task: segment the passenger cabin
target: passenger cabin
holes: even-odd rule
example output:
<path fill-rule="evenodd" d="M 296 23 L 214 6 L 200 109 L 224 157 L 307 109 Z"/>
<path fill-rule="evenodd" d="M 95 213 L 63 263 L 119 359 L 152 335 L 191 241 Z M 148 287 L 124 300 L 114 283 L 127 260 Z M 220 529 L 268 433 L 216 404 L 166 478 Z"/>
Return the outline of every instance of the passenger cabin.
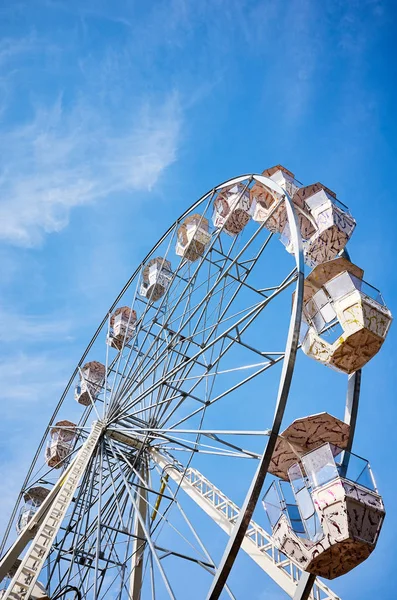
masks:
<path fill-rule="evenodd" d="M 210 241 L 211 237 L 208 220 L 200 214 L 194 214 L 187 217 L 178 229 L 177 236 L 176 254 L 186 259 L 191 262 L 198 260 L 204 253 L 206 248 Z"/>
<path fill-rule="evenodd" d="M 324 578 L 332 579 L 348 572 L 367 558 L 375 547 L 385 515 L 383 501 L 377 490 L 368 462 L 345 449 L 349 439 L 349 426 L 326 412 L 296 420 L 279 436 L 273 457 L 268 471 L 281 479 L 272 483 L 262 500 L 272 531 L 272 538 L 278 549 L 305 571 Z"/>
<path fill-rule="evenodd" d="M 265 223 L 265 227 L 273 233 L 279 233 L 281 241 L 285 245 L 288 252 L 292 253 L 294 250 L 291 238 L 290 226 L 288 220 L 286 206 L 284 201 L 282 201 L 282 196 L 259 182 L 256 182 L 251 190 L 252 209 L 253 219 L 258 222 Z M 280 165 L 279 165 L 263 171 L 262 175 L 269 178 L 280 185 L 289 195 L 292 200 L 299 189 L 301 184 L 296 180 L 293 173 Z M 313 219 L 299 207 L 295 206 L 295 213 L 303 240 L 313 235 L 316 229 Z"/>
<path fill-rule="evenodd" d="M 16 527 L 18 534 L 22 532 L 35 514 L 50 492 L 50 490 L 41 486 L 31 488 L 23 494 L 24 504 L 21 509 L 17 520 Z"/>
<path fill-rule="evenodd" d="M 170 283 L 172 278 L 171 263 L 167 260 L 161 257 L 157 257 L 148 261 L 143 270 L 140 290 L 140 294 L 145 297 L 150 301 L 154 302 L 160 299 L 165 293 Z"/>
<path fill-rule="evenodd" d="M 122 349 L 123 345 L 128 344 L 133 335 L 137 318 L 136 311 L 126 306 L 117 308 L 110 318 L 110 331 L 107 340 L 108 345 L 118 350 Z"/>
<path fill-rule="evenodd" d="M 304 287 L 303 322 L 301 334 L 302 348 L 305 354 L 326 365 L 348 374 L 352 373 L 364 366 L 380 349 L 385 339 L 392 320 L 392 316 L 378 290 L 363 281 L 363 270 L 344 258 L 338 258 L 319 265 L 306 278 Z"/>
<path fill-rule="evenodd" d="M 282 233 L 288 223 L 286 208 L 284 202 L 278 203 L 282 200 L 283 196 L 272 190 L 260 182 L 256 181 L 250 191 L 250 195 L 252 207 L 252 218 L 259 223 L 265 222 L 265 227 L 273 233 Z M 294 174 L 281 165 L 279 165 L 263 171 L 262 175 L 269 178 L 279 185 L 288 193 L 290 197 L 299 189 L 299 183 L 294 179 Z"/>
<path fill-rule="evenodd" d="M 305 262 L 312 267 L 334 258 L 344 249 L 354 230 L 356 223 L 349 211 L 348 207 L 337 200 L 335 193 L 319 182 L 301 188 L 294 193 L 293 200 L 295 206 L 299 207 L 311 216 L 315 226 L 315 231 L 303 231 Z"/>
<path fill-rule="evenodd" d="M 214 200 L 213 225 L 217 228 L 222 228 L 227 233 L 232 236 L 239 234 L 247 224 L 251 217 L 251 207 L 252 201 L 250 195 L 250 191 L 247 186 L 240 183 L 235 184 L 235 185 L 222 189 Z"/>
<path fill-rule="evenodd" d="M 56 423 L 55 426 L 51 430 L 50 435 L 51 439 L 48 441 L 45 454 L 47 465 L 52 468 L 60 468 L 65 464 L 65 460 L 71 452 L 72 446 L 76 433 L 76 425 L 68 420 L 64 420 Z"/>
<path fill-rule="evenodd" d="M 92 361 L 83 365 L 80 374 L 80 380 L 75 389 L 75 398 L 78 403 L 84 406 L 89 406 L 92 400 L 94 403 L 101 391 L 106 369 L 104 365 L 97 361 Z"/>

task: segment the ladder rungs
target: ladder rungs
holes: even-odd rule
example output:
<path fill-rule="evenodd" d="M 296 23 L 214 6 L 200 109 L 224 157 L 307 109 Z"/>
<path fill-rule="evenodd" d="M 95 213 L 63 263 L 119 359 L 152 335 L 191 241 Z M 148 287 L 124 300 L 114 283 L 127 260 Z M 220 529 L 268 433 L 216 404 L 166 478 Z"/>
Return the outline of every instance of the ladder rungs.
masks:
<path fill-rule="evenodd" d="M 34 558 L 41 559 L 44 554 L 50 549 L 48 548 L 38 544 L 35 544 L 34 547 L 32 547 L 31 551 Z"/>
<path fill-rule="evenodd" d="M 22 572 L 25 572 L 29 574 L 30 575 L 35 575 L 37 573 L 37 569 L 34 569 L 30 567 L 24 566 L 22 568 Z"/>
<path fill-rule="evenodd" d="M 51 526 L 47 524 L 46 523 L 46 528 L 51 530 L 49 531 L 44 531 L 40 534 L 43 535 L 45 537 L 49 538 L 48 539 L 52 538 L 53 534 L 54 530 L 55 532 L 55 527 Z"/>
<path fill-rule="evenodd" d="M 18 593 L 13 590 L 17 587 L 21 587 L 26 589 L 24 590 L 28 590 L 30 586 L 30 584 L 27 584 L 23 582 L 19 581 L 18 581 L 14 583 L 13 589 L 10 594 L 16 594 Z"/>
<path fill-rule="evenodd" d="M 83 472 L 86 467 L 102 431 L 102 426 L 97 424 L 79 452 L 68 475 L 60 485 L 58 493 L 51 504 L 42 525 L 38 530 L 19 568 L 15 583 L 10 586 L 7 597 L 11 600 L 27 600 L 31 589 L 50 549 L 64 515 L 73 499 L 73 495 Z"/>
<path fill-rule="evenodd" d="M 48 548 L 48 547 L 41 544 L 37 542 L 36 541 L 32 547 L 32 550 L 36 549 L 34 548 L 39 548 L 39 550 L 47 550 Z"/>

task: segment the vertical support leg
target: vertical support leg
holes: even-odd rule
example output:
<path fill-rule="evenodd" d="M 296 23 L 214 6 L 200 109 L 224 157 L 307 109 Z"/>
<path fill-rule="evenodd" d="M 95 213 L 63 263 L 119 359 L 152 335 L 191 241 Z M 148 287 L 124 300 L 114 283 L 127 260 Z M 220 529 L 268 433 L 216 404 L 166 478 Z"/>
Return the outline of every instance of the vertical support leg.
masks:
<path fill-rule="evenodd" d="M 349 462 L 349 453 L 352 448 L 356 424 L 358 412 L 359 401 L 361 382 L 361 369 L 348 376 L 348 386 L 346 398 L 344 421 L 350 425 L 349 436 L 348 442 L 346 448 L 347 452 L 344 454 L 344 458 L 341 467 L 341 475 L 345 477 Z M 293 600 L 307 600 L 315 582 L 315 576 L 304 571 L 299 581 Z"/>
<path fill-rule="evenodd" d="M 293 600 L 308 600 L 312 589 L 316 579 L 316 576 L 312 574 L 307 572 L 303 572 L 299 580 L 299 582 L 293 597 Z"/>
<path fill-rule="evenodd" d="M 348 376 L 348 386 L 345 409 L 344 422 L 350 425 L 349 438 L 346 450 L 350 452 L 353 444 L 355 430 L 358 412 L 359 400 L 361 384 L 361 377 L 362 373 L 361 369 Z"/>
<path fill-rule="evenodd" d="M 141 594 L 143 575 L 144 553 L 146 542 L 144 541 L 145 537 L 145 532 L 137 513 L 135 514 L 134 523 L 134 536 L 132 548 L 131 571 L 129 587 L 129 596 L 130 600 L 141 600 Z M 145 523 L 148 511 L 147 496 L 147 490 L 143 487 L 138 489 L 136 500 L 137 510 Z M 140 475 L 145 482 L 147 481 L 147 470 L 146 465 L 143 461 L 140 471 Z"/>

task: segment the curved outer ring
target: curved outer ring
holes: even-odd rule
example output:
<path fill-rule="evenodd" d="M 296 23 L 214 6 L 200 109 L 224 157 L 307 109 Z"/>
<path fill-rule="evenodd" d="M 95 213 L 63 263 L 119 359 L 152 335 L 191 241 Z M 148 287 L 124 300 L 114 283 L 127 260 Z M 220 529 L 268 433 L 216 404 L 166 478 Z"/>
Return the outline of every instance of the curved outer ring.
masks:
<path fill-rule="evenodd" d="M 26 486 L 33 470 L 36 461 L 45 443 L 49 431 L 79 371 L 98 336 L 122 297 L 142 268 L 172 231 L 176 223 L 180 222 L 202 204 L 203 201 L 216 191 L 221 189 L 252 178 L 285 198 L 286 208 L 292 239 L 297 270 L 297 285 L 293 303 L 292 312 L 285 353 L 275 413 L 269 441 L 263 454 L 257 471 L 252 481 L 243 506 L 240 512 L 240 517 L 231 536 L 220 565 L 214 578 L 209 597 L 211 600 L 219 597 L 235 559 L 260 494 L 277 438 L 286 405 L 295 362 L 296 353 L 298 348 L 303 298 L 304 266 L 302 239 L 295 212 L 291 198 L 283 188 L 269 178 L 261 175 L 246 174 L 226 181 L 207 192 L 179 217 L 170 227 L 146 256 L 122 289 L 109 309 L 97 329 L 70 378 L 49 422 L 24 481 L 6 530 L 0 548 L 0 556 L 2 554 Z M 90 410 L 88 407 L 83 420 L 88 418 Z"/>
<path fill-rule="evenodd" d="M 206 600 L 217 600 L 222 592 L 248 527 L 260 495 L 274 450 L 287 402 L 295 364 L 296 355 L 299 344 L 299 334 L 301 322 L 304 285 L 304 263 L 302 239 L 296 215 L 291 198 L 280 186 L 267 177 L 257 175 L 252 178 L 263 184 L 279 194 L 284 195 L 289 225 L 292 239 L 297 270 L 297 285 L 293 300 L 292 312 L 278 394 L 275 412 L 269 440 L 265 448 L 247 494 L 217 570 Z"/>

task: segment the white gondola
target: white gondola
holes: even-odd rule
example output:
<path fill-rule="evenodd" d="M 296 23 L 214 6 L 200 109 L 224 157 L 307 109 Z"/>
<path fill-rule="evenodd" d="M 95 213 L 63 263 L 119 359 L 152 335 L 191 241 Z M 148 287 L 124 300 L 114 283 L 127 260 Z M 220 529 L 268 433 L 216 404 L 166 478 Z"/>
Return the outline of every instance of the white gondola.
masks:
<path fill-rule="evenodd" d="M 240 233 L 248 223 L 251 217 L 251 208 L 252 200 L 250 196 L 250 192 L 246 185 L 238 183 L 230 187 L 221 190 L 214 201 L 213 224 L 215 228 L 221 228 L 230 235 L 234 236 Z"/>
<path fill-rule="evenodd" d="M 256 182 L 250 192 L 252 204 L 251 210 L 253 219 L 260 223 L 264 223 L 264 226 L 273 233 L 279 233 L 281 240 L 289 252 L 293 252 L 293 247 L 291 241 L 290 229 L 283 195 L 279 194 L 260 182 Z M 301 185 L 295 178 L 293 173 L 281 165 L 278 165 L 263 171 L 262 176 L 268 177 L 286 191 L 292 200 L 299 190 Z M 315 231 L 314 223 L 310 216 L 297 206 L 295 211 L 299 228 L 303 239 L 310 237 Z"/>
<path fill-rule="evenodd" d="M 106 370 L 104 365 L 97 361 L 90 361 L 81 367 L 80 381 L 75 388 L 75 400 L 80 404 L 84 406 L 89 406 L 91 402 L 96 400 L 102 388 Z"/>
<path fill-rule="evenodd" d="M 165 293 L 172 279 L 171 263 L 167 260 L 161 257 L 157 257 L 148 261 L 143 270 L 140 290 L 140 294 L 145 297 L 150 301 L 154 302 L 160 299 Z"/>
<path fill-rule="evenodd" d="M 50 492 L 49 489 L 41 486 L 37 486 L 29 489 L 23 494 L 24 504 L 21 508 L 16 525 L 16 529 L 19 534 L 25 528 L 37 511 Z"/>
<path fill-rule="evenodd" d="M 335 578 L 348 572 L 366 559 L 374 549 L 383 523 L 385 512 L 382 499 L 377 490 L 369 465 L 367 461 L 345 450 L 349 433 L 349 426 L 325 412 L 294 421 L 279 437 L 269 470 L 283 480 L 273 482 L 262 500 L 272 529 L 272 537 L 278 549 L 307 572 L 329 579 Z"/>
<path fill-rule="evenodd" d="M 303 241 L 305 261 L 309 266 L 313 267 L 334 258 L 344 249 L 354 230 L 356 223 L 348 208 L 337 199 L 336 194 L 319 182 L 301 188 L 296 191 L 292 199 L 298 215 L 306 214 L 310 220 L 311 228 L 301 229 Z M 285 246 L 289 251 L 293 251 L 288 225 L 283 232 Z"/>
<path fill-rule="evenodd" d="M 211 237 L 208 220 L 200 214 L 194 214 L 187 217 L 178 229 L 177 236 L 176 254 L 186 259 L 191 262 L 198 260 L 204 253 L 206 248 L 210 241 Z"/>
<path fill-rule="evenodd" d="M 316 266 L 306 279 L 304 288 L 303 325 L 301 336 L 303 350 L 307 355 L 324 364 L 349 374 L 363 367 L 380 349 L 387 335 L 392 319 L 391 313 L 385 304 L 379 291 L 362 280 L 364 271 L 343 257 Z M 327 329 L 332 325 L 337 334 L 336 340 L 332 341 Z"/>
<path fill-rule="evenodd" d="M 108 345 L 119 350 L 130 341 L 133 335 L 137 318 L 136 311 L 126 306 L 117 308 L 110 318 L 110 331 L 107 340 Z"/>
<path fill-rule="evenodd" d="M 73 442 L 76 435 L 76 426 L 74 423 L 67 420 L 63 420 L 56 423 L 55 427 L 52 428 L 50 434 L 50 439 L 47 444 L 45 454 L 47 465 L 52 468 L 60 468 L 64 465 L 67 458 L 71 451 Z"/>
<path fill-rule="evenodd" d="M 259 223 L 265 222 L 265 227 L 273 233 L 282 233 L 287 225 L 287 214 L 285 204 L 281 195 L 259 182 L 255 182 L 250 192 L 252 207 L 252 218 Z M 299 184 L 295 179 L 293 173 L 281 165 L 278 165 L 264 171 L 262 175 L 269 178 L 280 185 L 291 197 L 299 188 Z"/>

